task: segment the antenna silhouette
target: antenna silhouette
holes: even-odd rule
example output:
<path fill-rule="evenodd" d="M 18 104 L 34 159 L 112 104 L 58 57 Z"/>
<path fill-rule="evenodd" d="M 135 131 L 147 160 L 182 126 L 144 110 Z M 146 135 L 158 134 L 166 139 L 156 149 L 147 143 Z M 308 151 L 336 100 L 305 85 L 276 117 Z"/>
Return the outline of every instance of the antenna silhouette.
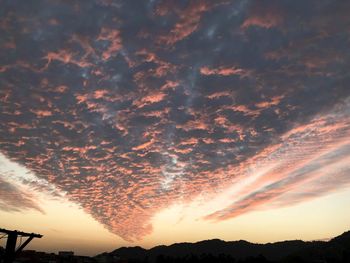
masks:
<path fill-rule="evenodd" d="M 41 238 L 42 236 L 43 235 L 32 233 L 27 233 L 15 230 L 11 230 L 3 229 L 0 228 L 0 233 L 4 233 L 6 237 L 7 234 L 7 239 L 4 257 L 3 260 L 4 263 L 13 263 L 16 257 L 30 242 L 34 238 Z M 17 249 L 16 248 L 17 238 L 20 237 L 28 237 Z"/>

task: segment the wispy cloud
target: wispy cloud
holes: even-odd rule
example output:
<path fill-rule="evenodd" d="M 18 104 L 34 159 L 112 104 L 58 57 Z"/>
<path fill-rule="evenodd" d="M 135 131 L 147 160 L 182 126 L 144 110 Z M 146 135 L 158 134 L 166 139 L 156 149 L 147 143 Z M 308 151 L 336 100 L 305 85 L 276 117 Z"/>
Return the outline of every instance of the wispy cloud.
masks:
<path fill-rule="evenodd" d="M 238 200 L 234 201 L 230 206 L 207 216 L 206 219 L 221 220 L 231 218 L 257 209 L 269 207 L 273 203 L 273 207 L 291 205 L 314 197 L 321 196 L 337 189 L 346 187 L 350 184 L 350 179 L 343 176 L 349 171 L 350 151 L 350 132 L 349 105 L 343 105 L 334 112 L 317 117 L 313 119 L 306 125 L 295 127 L 281 136 L 281 141 L 272 151 L 260 158 L 255 159 L 250 172 L 247 172 L 246 177 L 254 177 L 253 181 L 241 189 L 237 194 Z M 339 178 L 339 183 L 333 183 L 337 178 Z M 241 180 L 247 180 L 245 177 Z"/>
<path fill-rule="evenodd" d="M 20 189 L 14 185 L 4 180 L 0 176 L 0 210 L 12 212 L 13 211 L 18 212 L 22 211 L 26 209 L 34 209 L 43 212 L 39 205 L 32 194 L 24 191 Z"/>

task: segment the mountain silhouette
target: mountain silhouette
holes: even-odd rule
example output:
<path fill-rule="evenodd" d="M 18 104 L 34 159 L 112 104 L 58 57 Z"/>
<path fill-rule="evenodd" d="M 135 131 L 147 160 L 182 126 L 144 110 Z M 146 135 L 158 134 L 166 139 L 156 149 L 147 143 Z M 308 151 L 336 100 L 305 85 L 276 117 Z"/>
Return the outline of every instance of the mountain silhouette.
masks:
<path fill-rule="evenodd" d="M 350 230 L 328 241 L 310 241 L 294 240 L 263 244 L 257 244 L 248 242 L 243 240 L 235 241 L 225 241 L 217 239 L 201 241 L 194 243 L 177 243 L 167 246 L 163 245 L 154 247 L 148 250 L 140 247 L 123 247 L 115 250 L 109 253 L 104 253 L 95 257 L 101 257 L 106 256 L 126 260 L 133 262 L 182 262 L 174 260 L 175 259 L 194 257 L 200 257 L 204 255 L 210 255 L 213 257 L 228 256 L 242 262 L 343 262 L 350 263 Z M 259 259 L 255 261 L 242 261 L 251 258 Z M 168 259 L 163 261 L 159 260 L 160 257 Z M 220 262 L 214 260 L 212 262 Z"/>

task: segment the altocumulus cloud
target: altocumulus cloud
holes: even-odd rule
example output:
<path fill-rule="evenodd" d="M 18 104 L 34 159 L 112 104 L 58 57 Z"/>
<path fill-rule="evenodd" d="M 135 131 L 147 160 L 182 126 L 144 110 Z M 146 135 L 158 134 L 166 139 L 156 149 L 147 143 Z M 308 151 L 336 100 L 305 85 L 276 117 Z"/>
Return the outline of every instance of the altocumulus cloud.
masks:
<path fill-rule="evenodd" d="M 128 240 L 139 239 L 152 232 L 151 217 L 175 202 L 190 202 L 199 195 L 217 193 L 241 181 L 250 180 L 229 207 L 222 207 L 205 218 L 213 220 L 223 220 L 263 207 L 284 206 L 315 198 L 349 185 L 349 119 L 349 48 L 350 4 L 345 1 L 318 0 L 305 2 L 288 0 L 276 1 L 223 0 L 219 1 L 135 1 L 88 0 L 83 3 L 62 1 L 3 1 L 1 5 L 0 26 L 1 39 L 0 46 L 0 151 L 10 160 L 24 166 L 35 174 L 38 182 L 47 182 L 75 202 L 112 232 Z M 31 196 L 8 181 L 13 175 L 1 174 L 1 209 L 8 210 L 30 208 L 40 210 Z M 331 180 L 330 176 L 337 176 L 339 184 Z M 18 199 L 9 199 L 15 192 Z"/>

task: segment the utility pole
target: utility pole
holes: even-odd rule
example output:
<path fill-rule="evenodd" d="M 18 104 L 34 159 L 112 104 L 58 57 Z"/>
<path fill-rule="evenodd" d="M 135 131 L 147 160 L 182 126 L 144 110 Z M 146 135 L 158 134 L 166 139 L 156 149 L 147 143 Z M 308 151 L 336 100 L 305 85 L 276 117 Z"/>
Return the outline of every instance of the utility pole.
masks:
<path fill-rule="evenodd" d="M 32 233 L 27 233 L 15 230 L 11 230 L 3 229 L 0 228 L 0 233 L 4 233 L 7 237 L 5 252 L 3 259 L 4 260 L 0 262 L 7 263 L 13 263 L 16 257 L 30 242 L 33 238 L 41 238 L 42 236 L 43 235 Z M 17 248 L 16 249 L 17 238 L 20 237 L 29 237 Z"/>

